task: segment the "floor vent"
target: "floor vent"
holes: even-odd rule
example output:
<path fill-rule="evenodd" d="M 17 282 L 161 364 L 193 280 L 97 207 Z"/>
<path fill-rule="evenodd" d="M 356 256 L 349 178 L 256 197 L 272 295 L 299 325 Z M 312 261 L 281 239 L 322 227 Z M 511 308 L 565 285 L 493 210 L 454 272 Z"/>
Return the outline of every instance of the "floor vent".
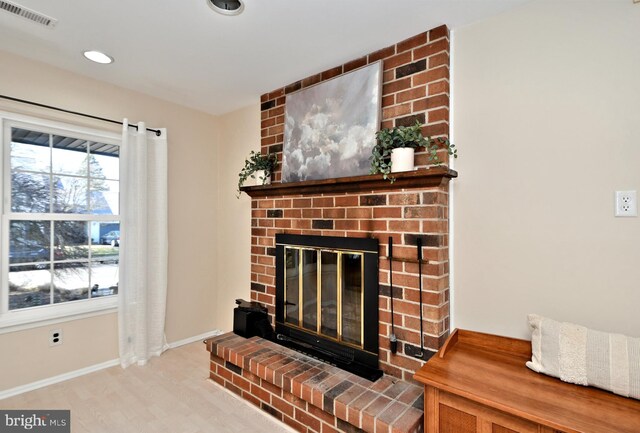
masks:
<path fill-rule="evenodd" d="M 9 2 L 4 0 L 0 0 L 0 9 L 29 20 L 36 23 L 43 25 L 47 27 L 53 27 L 57 24 L 57 19 L 48 16 L 32 10 L 17 4 Z"/>

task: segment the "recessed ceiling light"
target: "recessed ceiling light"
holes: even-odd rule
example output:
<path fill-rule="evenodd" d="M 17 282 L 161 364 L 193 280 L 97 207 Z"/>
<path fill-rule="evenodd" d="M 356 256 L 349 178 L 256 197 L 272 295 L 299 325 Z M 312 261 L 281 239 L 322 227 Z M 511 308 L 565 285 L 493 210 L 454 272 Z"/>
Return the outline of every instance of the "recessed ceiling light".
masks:
<path fill-rule="evenodd" d="M 207 4 L 215 11 L 221 14 L 230 16 L 233 15 L 239 15 L 244 9 L 244 3 L 239 0 L 207 0 Z"/>
<path fill-rule="evenodd" d="M 109 64 L 113 62 L 114 60 L 113 58 L 99 51 L 93 50 L 88 50 L 90 51 L 85 51 L 83 54 L 85 58 L 94 62 L 102 64 Z"/>

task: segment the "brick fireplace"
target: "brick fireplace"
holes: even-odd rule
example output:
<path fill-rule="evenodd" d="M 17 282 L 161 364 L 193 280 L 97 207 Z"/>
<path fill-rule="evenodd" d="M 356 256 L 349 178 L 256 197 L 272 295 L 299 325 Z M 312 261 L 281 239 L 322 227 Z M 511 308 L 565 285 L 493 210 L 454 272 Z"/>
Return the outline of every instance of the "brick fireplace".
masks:
<path fill-rule="evenodd" d="M 379 175 L 282 184 L 280 169 L 274 175 L 272 185 L 242 188 L 252 197 L 251 260 L 251 299 L 267 306 L 271 322 L 275 325 L 276 277 L 276 234 L 364 238 L 377 238 L 379 245 L 378 345 L 379 349 L 379 366 L 393 385 L 412 382 L 412 376 L 443 343 L 449 332 L 449 253 L 448 182 L 458 174 L 448 168 L 448 158 L 444 149 L 439 154 L 444 166 L 429 168 L 427 153 L 416 150 L 417 171 L 399 174 L 395 183 L 382 180 Z M 447 26 L 441 26 L 391 46 L 263 95 L 261 99 L 261 153 L 276 152 L 281 161 L 284 136 L 284 107 L 286 95 L 376 61 L 383 60 L 382 127 L 412 125 L 417 120 L 425 124 L 423 133 L 432 137 L 449 137 L 449 42 Z M 208 343 L 212 356 L 212 378 L 301 431 L 349 431 L 349 424 L 356 430 L 374 431 L 420 431 L 420 423 L 396 430 L 394 425 L 401 422 L 401 412 L 421 409 L 421 398 L 401 403 L 400 395 L 375 397 L 371 407 L 379 406 L 380 411 L 358 410 L 354 420 L 349 419 L 349 408 L 358 401 L 346 399 L 344 417 L 335 413 L 334 397 L 340 401 L 342 391 L 332 394 L 325 382 L 313 385 L 309 399 L 305 399 L 303 392 L 310 379 L 295 388 L 296 380 L 304 375 L 302 369 L 289 379 L 287 369 L 278 377 L 278 370 L 254 364 L 264 349 L 255 341 L 246 347 L 232 338 Z M 398 339 L 398 353 L 390 352 L 391 315 L 388 246 L 389 236 L 394 243 L 393 285 L 395 333 Z M 273 402 L 289 398 L 292 415 L 274 408 Z M 422 271 L 423 333 L 420 332 L 419 266 Z M 313 396 L 314 390 L 331 394 L 329 407 L 325 396 L 318 405 Z M 264 399 L 252 391 L 254 385 L 273 392 Z M 422 242 L 423 263 L 418 263 L 416 244 L 418 237 Z M 422 342 L 427 352 L 423 359 L 415 358 Z M 354 386 L 358 379 L 350 378 L 345 390 Z M 299 362 L 297 355 L 281 354 Z M 245 390 L 235 382 L 244 384 L 249 379 Z M 329 385 L 340 388 L 341 381 Z M 278 381 L 283 387 L 272 387 Z M 375 418 L 384 412 L 386 418 Z"/>
<path fill-rule="evenodd" d="M 381 368 L 388 374 L 408 380 L 423 363 L 412 356 L 420 346 L 418 292 L 418 268 L 415 245 L 417 236 L 422 237 L 424 259 L 429 262 L 423 266 L 424 333 L 422 337 L 426 348 L 435 352 L 447 337 L 449 329 L 448 232 L 448 183 L 423 188 L 417 180 L 414 187 L 410 183 L 381 190 L 363 190 L 336 194 L 331 184 L 323 192 L 282 195 L 254 196 L 252 203 L 252 299 L 266 304 L 272 317 L 275 312 L 275 233 L 284 233 L 329 236 L 374 237 L 380 241 L 380 320 L 379 339 Z M 262 153 L 275 152 L 281 157 L 284 134 L 284 106 L 286 94 L 310 86 L 378 60 L 383 60 L 382 127 L 410 125 L 418 120 L 426 124 L 422 133 L 435 137 L 449 137 L 449 43 L 447 26 L 441 26 L 337 67 L 296 82 L 262 96 Z M 390 355 L 388 339 L 391 321 L 389 297 L 387 247 L 389 235 L 393 237 L 397 260 L 394 264 L 394 305 L 396 332 L 400 344 L 396 355 Z M 416 152 L 416 164 L 418 169 L 427 168 L 427 155 L 423 152 Z M 439 155 L 444 162 L 449 162 L 443 150 Z M 278 182 L 281 174 L 279 169 L 274 176 L 274 182 Z"/>
<path fill-rule="evenodd" d="M 408 188 L 397 191 L 374 191 L 366 193 L 315 194 L 298 197 L 265 197 L 252 200 L 252 277 L 251 298 L 268 306 L 270 315 L 275 315 L 275 233 L 282 233 L 331 236 L 367 237 L 377 238 L 380 244 L 379 347 L 381 368 L 388 374 L 408 381 L 423 363 L 412 356 L 419 350 L 420 342 L 418 265 L 415 244 L 416 237 L 422 237 L 424 259 L 429 263 L 423 263 L 423 312 L 424 346 L 434 352 L 444 342 L 449 330 L 447 185 L 427 188 Z M 390 317 L 389 261 L 386 253 L 389 235 L 394 239 L 394 322 L 399 344 L 398 352 L 393 356 L 389 350 Z"/>

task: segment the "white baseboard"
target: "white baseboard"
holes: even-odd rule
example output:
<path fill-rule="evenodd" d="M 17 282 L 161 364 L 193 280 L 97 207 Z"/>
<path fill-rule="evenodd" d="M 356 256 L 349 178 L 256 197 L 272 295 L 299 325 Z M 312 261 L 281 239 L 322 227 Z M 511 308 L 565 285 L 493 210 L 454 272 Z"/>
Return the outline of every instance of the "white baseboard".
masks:
<path fill-rule="evenodd" d="M 73 371 L 41 380 L 2 391 L 0 391 L 0 400 L 20 394 L 41 388 L 61 382 L 81 376 L 118 365 L 121 362 L 117 359 L 112 360 Z"/>
<path fill-rule="evenodd" d="M 114 359 L 105 362 L 55 376 L 20 386 L 5 390 L 0 390 L 0 400 L 4 399 L 61 382 L 121 364 L 119 359 Z M 167 346 L 171 349 L 200 340 L 225 333 L 221 330 L 214 330 L 209 332 L 171 343 Z"/>
<path fill-rule="evenodd" d="M 217 329 L 202 334 L 174 342 L 168 344 L 169 349 L 173 349 L 181 346 L 211 337 L 223 334 L 225 332 L 219 329 Z"/>

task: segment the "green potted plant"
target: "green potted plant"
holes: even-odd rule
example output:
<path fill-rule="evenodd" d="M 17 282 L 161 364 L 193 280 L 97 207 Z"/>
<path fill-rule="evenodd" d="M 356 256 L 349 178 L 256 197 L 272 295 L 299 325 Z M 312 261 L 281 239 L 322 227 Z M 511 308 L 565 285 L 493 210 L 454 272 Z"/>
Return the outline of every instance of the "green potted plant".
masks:
<path fill-rule="evenodd" d="M 452 158 L 457 158 L 457 148 L 445 138 L 432 139 L 422 135 L 422 124 L 417 120 L 414 125 L 380 129 L 376 134 L 376 143 L 372 151 L 371 162 L 371 174 L 382 174 L 384 179 L 396 180 L 390 173 L 414 170 L 414 154 L 416 148 L 424 147 L 429 155 L 429 161 L 439 166 L 441 162 L 437 154 L 438 149 L 444 148 Z"/>
<path fill-rule="evenodd" d="M 271 177 L 277 165 L 277 156 L 273 153 L 263 155 L 259 152 L 251 151 L 248 158 L 244 162 L 244 166 L 239 173 L 238 190 L 237 196 L 239 198 L 241 191 L 240 189 L 249 178 L 255 179 L 257 185 L 266 185 L 271 183 Z"/>

